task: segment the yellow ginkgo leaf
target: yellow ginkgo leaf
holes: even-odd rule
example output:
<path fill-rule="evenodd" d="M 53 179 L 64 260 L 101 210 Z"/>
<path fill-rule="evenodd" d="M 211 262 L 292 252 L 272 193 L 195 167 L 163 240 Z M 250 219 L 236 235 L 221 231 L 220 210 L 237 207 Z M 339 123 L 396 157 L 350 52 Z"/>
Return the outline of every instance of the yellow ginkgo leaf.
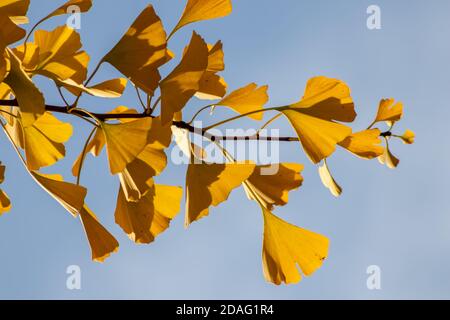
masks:
<path fill-rule="evenodd" d="M 89 61 L 89 57 L 86 52 L 80 50 L 82 46 L 79 34 L 73 29 L 65 25 L 57 28 L 51 31 L 39 30 L 35 32 L 34 39 L 35 44 L 39 49 L 39 61 L 33 73 L 42 75 L 50 78 L 54 80 L 64 80 L 71 79 L 77 83 L 81 84 L 86 79 L 87 73 L 87 68 Z"/>
<path fill-rule="evenodd" d="M 113 175 L 117 174 L 124 170 L 128 164 L 132 162 L 143 150 L 147 144 L 148 135 L 152 125 L 152 118 L 144 118 L 129 122 L 116 124 L 102 123 L 101 127 L 105 137 L 108 155 L 110 170 Z"/>
<path fill-rule="evenodd" d="M 70 0 L 55 10 L 47 16 L 44 20 L 48 19 L 52 17 L 66 14 L 70 14 L 74 13 L 69 10 L 75 8 L 78 10 L 75 12 L 85 12 L 89 11 L 92 6 L 92 0 Z"/>
<path fill-rule="evenodd" d="M 402 139 L 403 143 L 408 144 L 414 144 L 415 138 L 415 133 L 412 131 L 408 129 L 409 130 L 406 130 L 404 134 L 400 137 Z"/>
<path fill-rule="evenodd" d="M 300 187 L 303 181 L 303 178 L 300 173 L 304 167 L 303 165 L 292 163 L 280 163 L 271 165 L 257 166 L 252 175 L 248 178 L 247 183 L 252 190 L 253 191 L 249 191 L 247 186 L 244 185 L 247 195 L 251 200 L 256 200 L 268 210 L 272 210 L 274 206 L 283 206 L 287 204 L 289 191 L 294 190 Z"/>
<path fill-rule="evenodd" d="M 215 105 L 225 106 L 229 107 L 239 113 L 244 114 L 252 111 L 261 110 L 267 102 L 269 98 L 267 92 L 269 86 L 263 86 L 259 87 L 254 83 L 252 83 L 231 93 Z M 262 120 L 263 116 L 263 112 L 249 115 L 249 117 L 255 120 Z"/>
<path fill-rule="evenodd" d="M 86 188 L 73 184 L 63 181 L 62 175 L 48 175 L 36 172 L 37 171 L 31 171 L 31 174 L 39 185 L 57 201 L 67 210 L 74 216 L 77 216 L 80 212 L 84 204 L 84 200 L 86 196 L 87 192 Z"/>
<path fill-rule="evenodd" d="M 385 99 L 381 100 L 379 106 L 377 114 L 374 123 L 379 122 L 385 121 L 390 122 L 394 122 L 398 121 L 402 118 L 403 114 L 403 104 L 400 102 L 395 103 L 395 99 L 389 98 L 391 99 Z"/>
<path fill-rule="evenodd" d="M 340 146 L 346 149 L 350 152 L 364 159 L 372 159 L 378 157 L 384 153 L 384 148 L 380 145 L 382 141 L 380 137 L 381 131 L 378 129 L 371 129 L 358 132 L 353 134 L 347 137 L 346 139 L 339 143 Z"/>
<path fill-rule="evenodd" d="M 24 128 L 31 126 L 37 119 L 39 117 L 45 113 L 45 102 L 42 94 L 32 81 L 25 71 L 21 68 L 21 63 L 15 55 L 8 49 L 8 55 L 10 63 L 10 70 L 8 76 L 3 80 L 12 90 L 17 100 L 21 114 L 22 124 Z"/>
<path fill-rule="evenodd" d="M 97 219 L 94 213 L 93 213 L 85 204 L 80 212 L 80 217 L 89 243 L 91 248 L 92 256 L 92 260 L 99 262 L 104 262 L 105 259 L 109 257 L 112 253 L 117 252 L 119 248 L 119 244 L 115 238 L 103 227 Z"/>
<path fill-rule="evenodd" d="M 8 196 L 7 195 L 4 191 L 0 189 L 0 216 L 5 213 L 11 210 L 11 202 Z M 0 161 L 0 184 L 4 182 L 5 172 L 6 168 L 3 164 L 2 166 Z"/>
<path fill-rule="evenodd" d="M 293 284 L 299 282 L 302 277 L 298 267 L 305 276 L 309 276 L 321 267 L 328 254 L 329 240 L 325 237 L 321 235 L 298 227 L 286 222 L 267 210 L 263 208 L 264 224 L 264 231 L 263 250 L 262 254 L 263 260 L 263 269 L 266 280 L 277 285 L 282 283 L 289 284 Z"/>
<path fill-rule="evenodd" d="M 29 4 L 30 4 L 30 0 L 2 0 L 0 3 L 0 15 L 12 18 L 25 16 L 28 10 Z"/>
<path fill-rule="evenodd" d="M 186 104 L 200 88 L 200 82 L 206 70 L 208 63 L 208 48 L 206 43 L 198 34 L 194 32 L 189 45 L 180 63 L 160 84 L 161 92 L 161 115 L 163 125 L 171 122 L 175 113 L 181 111 Z"/>
<path fill-rule="evenodd" d="M 183 13 L 177 25 L 172 33 L 173 34 L 181 28 L 191 23 L 197 22 L 199 21 L 215 19 L 224 17 L 228 15 L 232 12 L 232 4 L 231 0 L 188 0 L 187 4 Z"/>
<path fill-rule="evenodd" d="M 391 152 L 389 148 L 389 144 L 386 138 L 386 146 L 384 149 L 384 153 L 380 156 L 378 158 L 379 162 L 384 165 L 391 169 L 394 169 L 399 165 L 400 161 L 399 159 L 394 156 Z"/>
<path fill-rule="evenodd" d="M 129 237 L 133 241 L 140 244 L 147 244 L 153 242 L 157 236 L 166 230 L 169 226 L 172 219 L 177 215 L 180 210 L 180 204 L 182 196 L 182 188 L 155 184 L 153 189 L 148 192 L 137 202 L 127 202 L 126 198 L 121 187 L 119 191 L 115 216 L 116 223 L 120 226 Z"/>
<path fill-rule="evenodd" d="M 158 68 L 170 59 L 167 50 L 166 34 L 160 19 L 156 14 L 153 7 L 149 4 L 142 12 L 122 38 L 110 52 L 104 57 L 104 61 L 108 62 L 133 82 L 136 86 L 144 91 L 149 95 L 153 95 L 154 91 L 158 86 L 160 79 Z"/>
<path fill-rule="evenodd" d="M 99 156 L 103 148 L 106 143 L 105 136 L 100 128 L 97 128 L 95 133 L 90 141 L 87 146 L 85 152 L 83 156 L 83 152 L 80 154 L 74 163 L 72 168 L 72 172 L 73 176 L 77 177 L 80 169 L 81 161 L 85 158 L 88 153 L 90 153 L 94 156 Z"/>
<path fill-rule="evenodd" d="M 221 41 L 219 41 L 213 46 L 208 44 L 208 64 L 207 69 L 199 83 L 199 89 L 195 96 L 200 99 L 207 100 L 214 100 L 223 98 L 225 96 L 227 88 L 227 84 L 223 78 L 216 74 L 218 72 L 223 71 L 225 67 L 224 60 L 223 46 Z"/>
<path fill-rule="evenodd" d="M 350 127 L 334 122 L 333 120 L 346 122 L 350 122 L 354 120 L 356 115 L 348 86 L 340 80 L 323 77 L 315 77 L 308 81 L 303 99 L 299 102 L 290 106 L 279 109 L 288 119 L 295 130 L 306 153 L 312 162 L 316 164 L 331 155 L 335 150 L 337 144 L 349 136 L 353 132 Z"/>
<path fill-rule="evenodd" d="M 4 191 L 0 189 L 0 216 L 5 213 L 10 211 L 11 209 L 11 202 L 8 196 Z"/>
<path fill-rule="evenodd" d="M 65 123 L 59 120 L 50 113 L 47 112 L 39 118 L 36 121 L 32 126 L 23 128 L 23 134 L 24 148 L 26 156 L 27 166 L 30 170 L 39 170 L 40 168 L 52 165 L 65 156 L 65 150 L 64 143 L 70 139 L 73 130 L 71 125 L 69 123 Z"/>
<path fill-rule="evenodd" d="M 238 163 L 216 164 L 209 164 L 203 162 L 199 164 L 189 164 L 186 179 L 186 207 L 185 226 L 208 215 L 210 206 L 216 206 L 227 200 L 228 197 L 232 190 L 236 188 L 249 178 L 255 169 L 255 165 L 250 163 Z"/>
<path fill-rule="evenodd" d="M 212 72 L 207 71 L 204 74 L 199 83 L 199 88 L 195 95 L 198 99 L 207 100 L 213 100 L 220 99 L 226 95 L 227 86 L 228 86 L 224 79 Z"/>
<path fill-rule="evenodd" d="M 70 92 L 75 95 L 79 95 L 82 91 L 96 97 L 105 98 L 116 98 L 121 97 L 126 87 L 127 80 L 123 78 L 114 79 L 108 80 L 90 87 L 86 87 L 83 85 L 77 83 L 71 79 L 69 79 L 62 81 L 57 81 L 58 85 L 63 86 Z"/>
<path fill-rule="evenodd" d="M 327 163 L 328 162 L 324 161 L 323 165 L 319 166 L 318 170 L 322 182 L 325 187 L 329 189 L 329 190 L 335 197 L 339 197 L 342 193 L 342 189 L 332 176 Z"/>
<path fill-rule="evenodd" d="M 125 169 L 119 174 L 119 177 L 123 191 L 127 201 L 138 201 L 153 185 L 153 177 L 160 174 L 165 168 L 167 164 L 167 157 L 164 151 L 171 143 L 171 132 L 169 126 L 162 126 L 159 118 L 154 118 L 152 121 L 152 126 L 149 132 L 148 137 L 147 145 L 134 161 L 127 165 Z"/>

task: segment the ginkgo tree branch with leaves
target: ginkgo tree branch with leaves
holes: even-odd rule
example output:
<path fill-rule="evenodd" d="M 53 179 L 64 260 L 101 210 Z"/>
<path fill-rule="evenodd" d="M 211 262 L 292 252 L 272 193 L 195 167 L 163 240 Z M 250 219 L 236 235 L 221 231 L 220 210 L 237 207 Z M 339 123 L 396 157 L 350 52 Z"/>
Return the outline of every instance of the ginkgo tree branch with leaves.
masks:
<path fill-rule="evenodd" d="M 382 99 L 376 116 L 366 130 L 355 132 L 348 124 L 356 119 L 355 106 L 348 86 L 343 81 L 322 76 L 310 78 L 301 101 L 289 105 L 274 107 L 265 107 L 269 99 L 267 86 L 259 86 L 253 83 L 228 93 L 228 85 L 220 74 L 225 68 L 222 41 L 210 45 L 194 31 L 176 67 L 163 78 L 159 68 L 176 58 L 169 48 L 169 41 L 176 32 L 191 23 L 228 16 L 232 10 L 231 0 L 188 0 L 179 22 L 168 35 L 151 4 L 145 8 L 118 42 L 96 65 L 88 77 L 89 55 L 83 50 L 79 34 L 67 26 L 61 26 L 49 31 L 36 28 L 54 16 L 66 14 L 68 8 L 76 4 L 82 13 L 89 11 L 93 0 L 70 0 L 34 25 L 28 34 L 19 25 L 25 22 L 30 0 L 1 0 L 0 5 L 0 116 L 2 128 L 32 179 L 65 208 L 72 216 L 81 220 L 92 252 L 92 260 L 103 261 L 120 247 L 112 234 L 103 227 L 85 202 L 88 190 L 80 184 L 83 166 L 89 154 L 98 157 L 105 148 L 111 174 L 117 176 L 120 182 L 114 220 L 132 240 L 139 244 L 152 243 L 156 237 L 167 229 L 180 210 L 183 193 L 182 187 L 157 184 L 155 180 L 165 169 L 168 163 L 166 152 L 174 140 L 189 159 L 184 190 L 186 200 L 185 227 L 209 215 L 211 208 L 225 202 L 232 191 L 242 185 L 248 197 L 260 206 L 264 223 L 262 259 L 265 278 L 275 284 L 299 282 L 303 274 L 309 276 L 320 267 L 328 254 L 328 239 L 324 236 L 290 224 L 274 213 L 276 207 L 287 205 L 289 193 L 302 185 L 304 165 L 293 163 L 260 164 L 247 160 L 238 162 L 221 142 L 228 140 L 250 140 L 294 142 L 299 144 L 313 164 L 318 165 L 320 178 L 333 195 L 340 196 L 342 189 L 331 174 L 328 160 L 339 146 L 362 159 L 376 159 L 393 169 L 400 163 L 389 148 L 390 139 L 398 139 L 409 145 L 414 142 L 414 133 L 408 129 L 403 135 L 394 132 L 394 126 L 403 116 L 403 105 L 393 99 Z M 65 157 L 65 144 L 73 134 L 73 126 L 58 119 L 54 114 L 67 114 L 86 121 L 92 128 L 72 169 L 75 182 L 67 182 L 58 174 L 43 174 L 40 169 L 51 166 Z M 136 103 L 143 112 L 121 105 L 107 113 L 97 113 L 78 105 L 82 96 L 89 95 L 107 99 L 120 98 L 130 81 L 136 92 Z M 251 135 L 216 135 L 211 130 L 241 119 L 263 121 L 265 113 L 276 113 Z M 44 76 L 55 84 L 65 106 L 50 105 L 32 79 L 37 75 Z M 222 119 L 202 128 L 195 126 L 196 120 L 209 109 L 212 116 L 215 108 L 229 108 L 239 115 L 226 119 Z M 262 135 L 262 131 L 283 117 L 291 124 L 297 136 L 274 137 Z M 195 134 L 210 142 L 222 153 L 223 162 L 212 162 L 209 153 L 192 141 L 191 134 Z M 106 80 L 92 85 L 98 72 L 107 62 L 125 77 Z M 184 116 L 186 105 L 194 98 L 209 101 L 197 110 L 189 121 Z M 0 215 L 11 209 L 11 200 L 0 188 Z M 0 184 L 5 180 L 5 166 L 0 164 Z M 387 129 L 383 131 L 375 126 L 387 123 Z M 74 97 L 71 104 L 65 93 Z M 23 38 L 23 43 L 14 47 Z"/>

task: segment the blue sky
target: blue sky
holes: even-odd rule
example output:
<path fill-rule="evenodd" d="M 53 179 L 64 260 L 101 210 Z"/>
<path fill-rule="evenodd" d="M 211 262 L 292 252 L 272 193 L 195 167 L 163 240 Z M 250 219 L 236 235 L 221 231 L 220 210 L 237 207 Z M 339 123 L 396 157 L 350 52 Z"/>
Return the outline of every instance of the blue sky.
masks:
<path fill-rule="evenodd" d="M 0 298 L 63 299 L 95 298 L 176 299 L 351 299 L 450 298 L 450 199 L 449 195 L 450 157 L 448 122 L 450 115 L 450 63 L 449 20 L 450 4 L 447 0 L 419 1 L 312 0 L 252 1 L 234 0 L 234 14 L 224 19 L 200 23 L 184 29 L 173 38 L 170 48 L 177 53 L 186 45 L 194 28 L 209 42 L 224 41 L 226 67 L 224 75 L 231 90 L 252 82 L 270 85 L 270 105 L 282 105 L 298 100 L 309 77 L 320 75 L 340 78 L 350 85 L 359 116 L 353 128 L 362 129 L 372 120 L 380 98 L 393 97 L 405 103 L 405 117 L 397 130 L 412 129 L 418 134 L 416 143 L 412 148 L 393 142 L 393 151 L 401 160 L 400 168 L 393 171 L 379 165 L 377 161 L 361 161 L 340 150 L 329 160 L 336 177 L 344 188 L 343 197 L 335 199 L 322 187 L 315 167 L 309 163 L 297 145 L 282 145 L 281 161 L 305 163 L 305 183 L 301 189 L 292 193 L 289 205 L 278 210 L 278 214 L 290 222 L 328 236 L 331 241 L 329 258 L 318 272 L 297 285 L 276 287 L 264 281 L 261 266 L 262 220 L 258 206 L 247 200 L 242 190 L 234 190 L 228 202 L 212 209 L 209 217 L 184 231 L 182 213 L 173 223 L 170 229 L 149 246 L 135 246 L 114 222 L 114 211 L 119 181 L 109 175 L 105 154 L 97 159 L 88 158 L 82 183 L 89 188 L 88 203 L 121 244 L 120 250 L 103 264 L 91 262 L 89 249 L 79 221 L 74 219 L 33 182 L 20 164 L 5 137 L 0 139 L 1 159 L 7 166 L 7 180 L 2 186 L 12 198 L 14 209 L 0 218 Z M 112 47 L 143 8 L 152 2 L 168 30 L 174 26 L 184 6 L 184 0 L 120 1 L 96 0 L 93 9 L 83 17 L 81 33 L 84 45 L 94 64 Z M 70 168 L 88 132 L 84 123 L 74 120 L 75 136 L 67 145 L 67 159 L 45 172 L 59 172 L 70 178 Z M 131 86 L 123 98 L 114 101 L 83 97 L 81 104 L 93 111 L 106 111 L 120 105 L 139 108 Z M 366 28 L 366 8 L 372 4 L 380 5 L 382 12 L 382 30 L 371 31 Z M 82 289 L 74 292 L 66 289 L 66 267 L 79 264 L 82 271 Z M 56 7 L 56 1 L 32 0 L 29 17 L 35 22 Z M 183 186 L 185 167 L 171 165 L 157 182 Z M 381 290 L 371 291 L 366 288 L 366 267 L 377 264 L 381 269 Z M 61 103 L 53 88 L 40 78 L 38 84 L 51 104 Z M 98 75 L 97 80 L 118 76 L 117 72 L 107 66 Z M 41 27 L 49 29 L 65 22 L 63 18 L 55 18 Z M 281 121 L 276 124 L 284 132 L 290 132 L 287 123 Z M 187 108 L 194 110 L 202 103 L 194 101 Z M 233 113 L 218 111 L 217 117 L 229 116 Z M 257 125 L 248 121 L 235 126 Z"/>

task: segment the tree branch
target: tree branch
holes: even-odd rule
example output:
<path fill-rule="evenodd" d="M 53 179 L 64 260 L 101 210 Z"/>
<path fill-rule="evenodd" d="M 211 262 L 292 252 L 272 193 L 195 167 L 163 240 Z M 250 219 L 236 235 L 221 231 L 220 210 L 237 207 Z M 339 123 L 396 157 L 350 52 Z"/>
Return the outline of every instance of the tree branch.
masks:
<path fill-rule="evenodd" d="M 299 137 L 279 137 L 261 136 L 257 134 L 250 136 L 223 136 L 213 135 L 207 132 L 207 130 L 195 127 L 183 121 L 173 121 L 172 125 L 173 125 L 181 129 L 189 130 L 188 131 L 195 134 L 199 134 L 212 141 L 267 141 L 290 142 L 299 141 Z M 155 117 L 146 113 L 123 113 L 119 114 L 97 113 L 90 113 L 99 120 L 118 119 L 137 119 L 149 117 Z M 63 106 L 45 105 L 45 110 L 48 111 L 63 114 L 75 114 L 81 117 L 88 117 L 86 114 L 78 110 L 71 110 L 67 107 Z M 18 100 L 0 100 L 0 106 L 7 106 L 18 107 Z M 391 136 L 391 132 L 384 132 L 379 136 L 386 137 Z"/>

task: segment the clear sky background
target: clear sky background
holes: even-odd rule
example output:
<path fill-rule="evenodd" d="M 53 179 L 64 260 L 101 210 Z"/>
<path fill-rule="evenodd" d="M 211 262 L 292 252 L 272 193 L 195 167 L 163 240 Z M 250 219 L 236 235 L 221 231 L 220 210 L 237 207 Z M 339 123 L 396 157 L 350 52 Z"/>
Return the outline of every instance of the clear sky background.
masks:
<path fill-rule="evenodd" d="M 114 212 L 119 181 L 109 175 L 105 153 L 98 159 L 88 158 L 81 182 L 89 188 L 88 203 L 121 244 L 120 250 L 103 264 L 91 262 L 89 248 L 79 221 L 73 218 L 33 182 L 21 165 L 5 137 L 0 138 L 1 159 L 7 166 L 7 180 L 2 186 L 12 198 L 14 209 L 0 218 L 0 298 L 44 298 L 223 299 L 270 299 L 351 298 L 362 299 L 397 298 L 450 298 L 450 150 L 448 124 L 450 116 L 450 41 L 450 2 L 446 0 L 420 1 L 310 0 L 234 0 L 234 13 L 227 18 L 198 24 L 184 29 L 173 38 L 170 48 L 179 54 L 194 28 L 210 43 L 223 39 L 227 66 L 224 75 L 231 90 L 253 82 L 270 85 L 270 105 L 282 105 L 299 100 L 308 78 L 318 75 L 341 78 L 350 85 L 359 116 L 354 129 L 362 129 L 373 119 L 380 98 L 393 97 L 405 103 L 405 117 L 397 130 L 412 129 L 418 134 L 416 144 L 411 147 L 393 142 L 393 152 L 402 159 L 399 169 L 392 171 L 374 161 L 356 159 L 341 149 L 329 160 L 335 176 L 344 188 L 343 197 L 336 199 L 321 185 L 316 168 L 308 162 L 297 144 L 282 145 L 281 160 L 306 164 L 304 187 L 290 194 L 290 205 L 277 210 L 277 214 L 291 222 L 329 237 L 331 241 L 329 258 L 317 273 L 296 285 L 278 287 L 264 282 L 261 263 L 262 217 L 256 204 L 247 200 L 242 189 L 234 191 L 227 202 L 212 210 L 209 217 L 184 231 L 182 212 L 170 229 L 149 246 L 135 246 L 114 222 Z M 186 2 L 179 0 L 96 0 L 93 9 L 83 17 L 81 32 L 85 50 L 91 55 L 91 67 L 114 45 L 144 7 L 152 2 L 169 32 L 175 24 Z M 70 168 L 86 137 L 88 126 L 74 119 L 75 137 L 67 145 L 68 152 L 66 160 L 44 172 L 63 173 L 70 180 Z M 115 101 L 83 97 L 82 105 L 96 111 L 107 111 L 119 105 L 140 108 L 130 85 L 124 97 Z M 29 17 L 35 22 L 64 1 L 32 0 Z M 171 165 L 156 182 L 183 186 L 186 167 Z M 366 28 L 366 9 L 373 3 L 382 8 L 382 30 L 371 31 Z M 77 291 L 66 290 L 66 267 L 79 264 L 82 271 L 82 289 Z M 371 291 L 366 288 L 366 267 L 377 264 L 381 269 L 381 291 Z M 59 97 L 46 80 L 39 79 L 38 84 L 46 94 L 47 103 L 60 104 Z M 107 65 L 97 77 L 98 81 L 120 75 Z M 56 18 L 41 27 L 48 29 L 64 23 L 64 18 Z M 203 104 L 195 100 L 186 107 L 188 114 Z M 283 120 L 276 123 L 286 134 L 292 132 Z M 228 116 L 232 112 L 217 112 L 217 118 Z"/>

